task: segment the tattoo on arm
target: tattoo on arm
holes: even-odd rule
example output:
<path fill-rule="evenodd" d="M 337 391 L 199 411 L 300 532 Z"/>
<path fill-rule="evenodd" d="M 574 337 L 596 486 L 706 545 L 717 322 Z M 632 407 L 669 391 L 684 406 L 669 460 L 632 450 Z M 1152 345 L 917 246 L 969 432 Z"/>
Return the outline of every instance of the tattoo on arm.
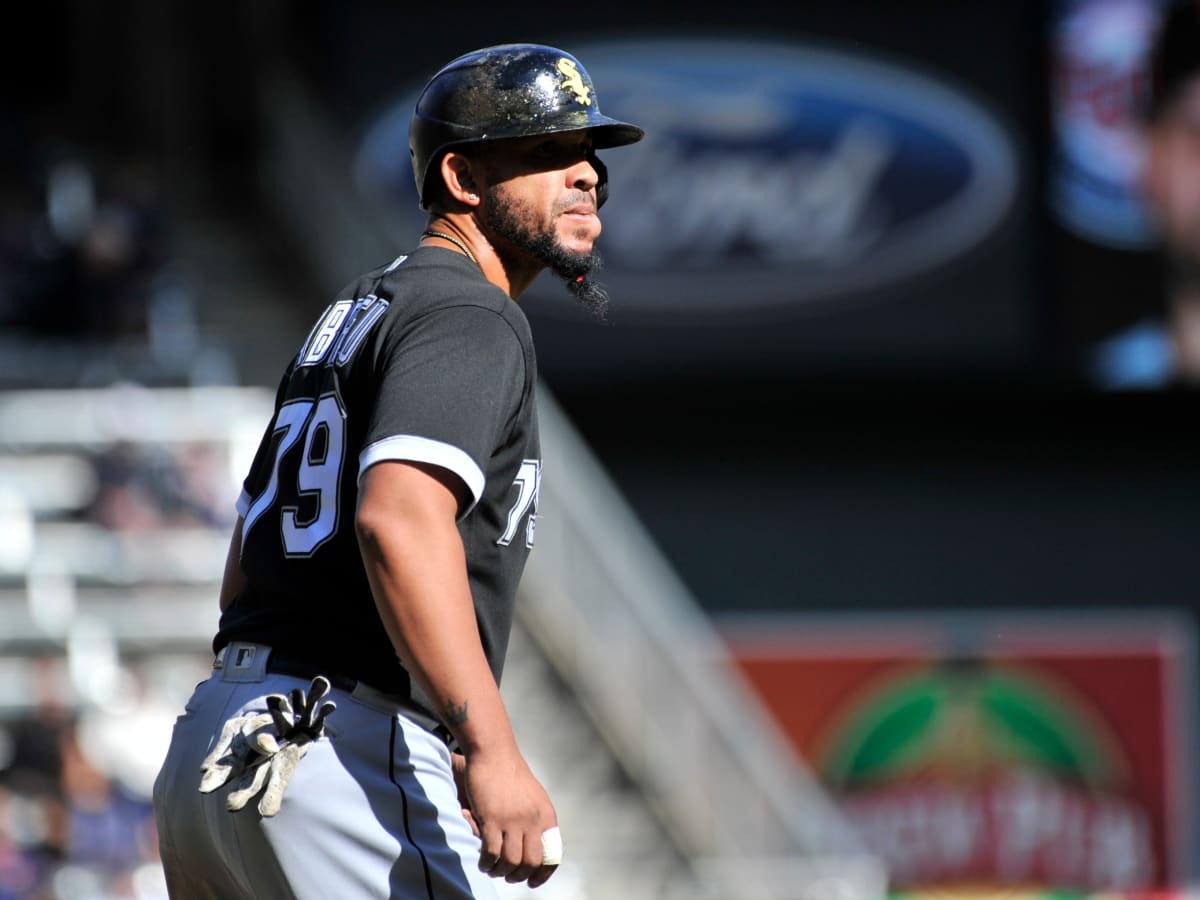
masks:
<path fill-rule="evenodd" d="M 452 701 L 447 701 L 446 706 L 447 724 L 454 726 L 463 724 L 467 719 L 467 711 L 468 701 L 464 699 L 461 705 L 457 705 Z"/>

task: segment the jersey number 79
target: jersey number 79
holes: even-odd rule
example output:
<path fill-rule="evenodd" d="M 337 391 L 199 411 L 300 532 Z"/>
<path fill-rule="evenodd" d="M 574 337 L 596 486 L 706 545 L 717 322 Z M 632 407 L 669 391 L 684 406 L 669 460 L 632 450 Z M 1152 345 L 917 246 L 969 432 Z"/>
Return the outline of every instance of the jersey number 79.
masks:
<path fill-rule="evenodd" d="M 309 557 L 338 531 L 340 511 L 338 499 L 344 455 L 345 415 L 336 394 L 326 394 L 318 399 L 304 398 L 281 405 L 272 432 L 280 435 L 270 478 L 265 489 L 253 499 L 246 513 L 243 528 L 243 544 L 250 529 L 275 502 L 279 494 L 281 463 L 303 437 L 294 496 L 285 492 L 280 513 L 280 532 L 285 555 L 289 557 Z M 299 519 L 300 508 L 296 503 L 286 504 L 289 496 L 310 498 L 316 509 L 305 522 Z"/>

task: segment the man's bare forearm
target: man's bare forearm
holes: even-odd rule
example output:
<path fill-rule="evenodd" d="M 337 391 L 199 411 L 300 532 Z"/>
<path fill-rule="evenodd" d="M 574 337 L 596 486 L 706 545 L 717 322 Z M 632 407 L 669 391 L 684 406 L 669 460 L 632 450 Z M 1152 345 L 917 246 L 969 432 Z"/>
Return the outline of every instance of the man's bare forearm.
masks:
<path fill-rule="evenodd" d="M 455 521 L 459 500 L 447 486 L 418 467 L 398 463 L 373 466 L 363 478 L 357 522 L 359 542 L 380 617 L 405 668 L 438 707 L 442 718 L 467 755 L 492 747 L 512 748 L 514 739 L 495 679 L 484 655 L 467 578 L 465 555 Z"/>

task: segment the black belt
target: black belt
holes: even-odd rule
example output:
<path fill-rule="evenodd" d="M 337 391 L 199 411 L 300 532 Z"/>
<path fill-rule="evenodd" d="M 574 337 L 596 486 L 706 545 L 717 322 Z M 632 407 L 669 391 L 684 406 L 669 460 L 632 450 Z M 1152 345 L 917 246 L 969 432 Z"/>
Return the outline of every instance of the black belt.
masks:
<path fill-rule="evenodd" d="M 319 674 L 326 678 L 332 687 L 347 692 L 353 692 L 358 686 L 358 680 L 351 677 L 329 672 L 317 666 L 299 659 L 280 654 L 273 650 L 269 653 L 265 671 L 269 673 L 288 675 L 310 681 Z"/>
<path fill-rule="evenodd" d="M 333 687 L 351 694 L 360 684 L 358 679 L 336 673 L 332 673 L 309 662 L 273 650 L 269 653 L 265 670 L 269 673 L 286 675 L 310 681 L 318 675 L 325 677 Z M 455 746 L 454 738 L 448 728 L 439 722 L 431 731 L 451 747 Z"/>

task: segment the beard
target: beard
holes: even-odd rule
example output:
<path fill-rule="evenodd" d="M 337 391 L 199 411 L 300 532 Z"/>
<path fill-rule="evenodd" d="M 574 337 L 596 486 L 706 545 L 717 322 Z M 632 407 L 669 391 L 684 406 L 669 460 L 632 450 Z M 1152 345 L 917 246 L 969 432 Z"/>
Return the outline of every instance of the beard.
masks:
<path fill-rule="evenodd" d="M 494 234 L 506 243 L 530 256 L 561 279 L 569 292 L 586 311 L 600 321 L 607 321 L 608 291 L 593 278 L 602 266 L 601 256 L 595 249 L 588 253 L 572 252 L 562 245 L 552 228 L 538 231 L 524 223 L 532 218 L 527 207 L 511 200 L 493 188 L 486 208 L 486 223 Z"/>

